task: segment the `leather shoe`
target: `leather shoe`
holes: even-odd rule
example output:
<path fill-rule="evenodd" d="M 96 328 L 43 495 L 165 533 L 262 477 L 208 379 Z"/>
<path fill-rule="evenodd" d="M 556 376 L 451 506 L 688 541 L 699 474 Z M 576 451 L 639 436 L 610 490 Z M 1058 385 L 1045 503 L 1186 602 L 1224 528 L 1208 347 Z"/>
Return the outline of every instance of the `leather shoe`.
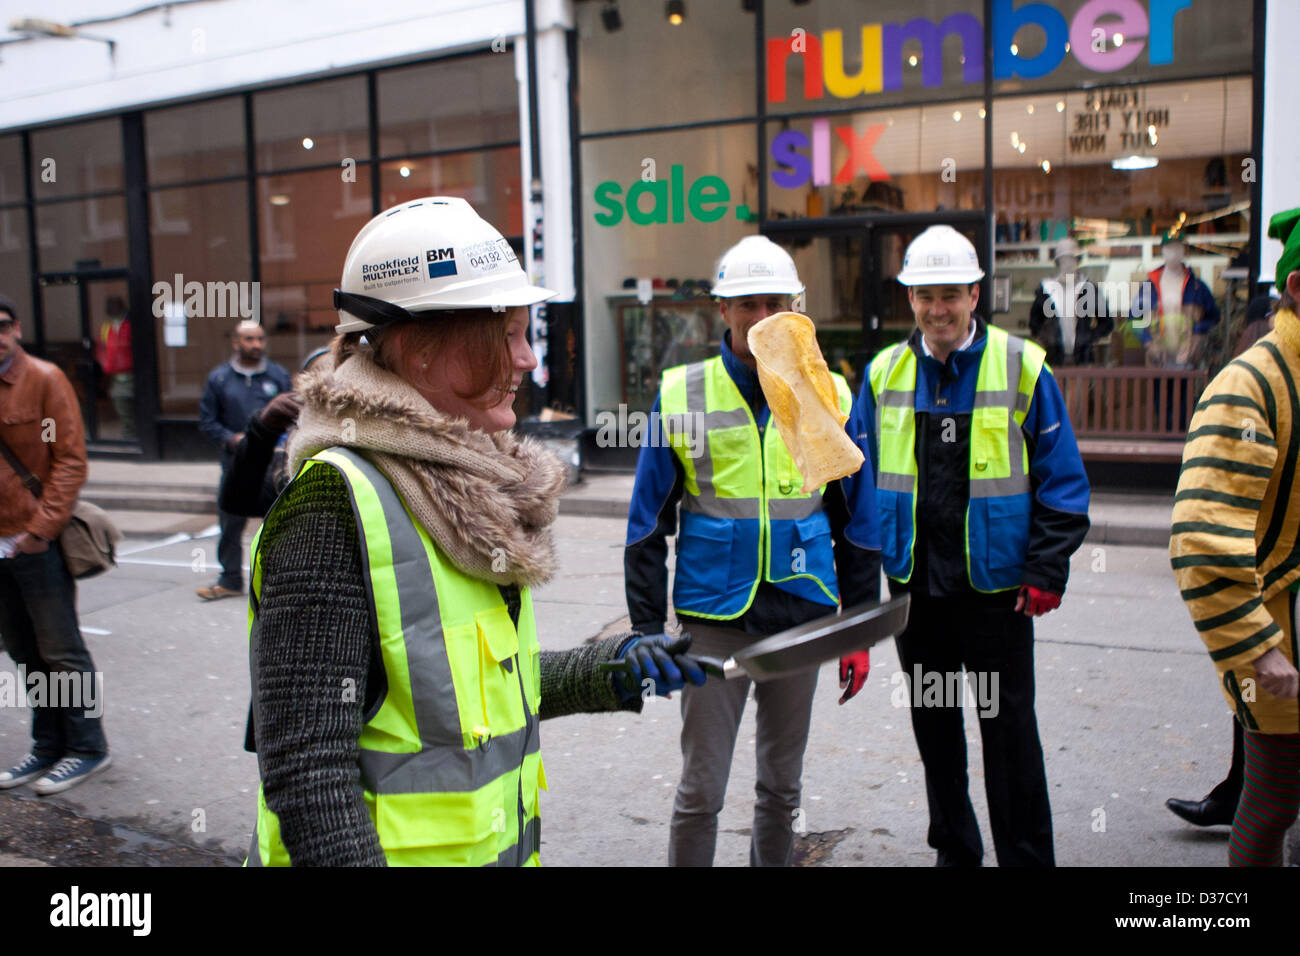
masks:
<path fill-rule="evenodd" d="M 1167 808 L 1177 816 L 1197 826 L 1232 825 L 1236 810 L 1236 802 L 1223 799 L 1212 794 L 1199 801 L 1193 801 L 1170 798 L 1166 801 Z"/>
<path fill-rule="evenodd" d="M 243 594 L 242 590 L 229 589 L 219 584 L 200 588 L 195 591 L 199 597 L 207 601 L 217 600 L 226 597 L 239 596 Z"/>

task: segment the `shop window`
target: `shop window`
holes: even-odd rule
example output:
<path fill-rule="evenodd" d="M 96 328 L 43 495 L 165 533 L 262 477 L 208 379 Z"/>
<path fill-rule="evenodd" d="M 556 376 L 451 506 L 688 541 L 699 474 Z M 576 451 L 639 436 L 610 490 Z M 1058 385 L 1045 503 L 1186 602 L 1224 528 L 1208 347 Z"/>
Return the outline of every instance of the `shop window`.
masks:
<path fill-rule="evenodd" d="M 256 292 L 251 285 L 247 184 L 238 182 L 155 190 L 150 193 L 151 254 L 154 272 L 150 304 L 156 328 L 160 408 L 164 417 L 195 417 L 208 373 L 231 352 L 229 335 L 236 322 L 255 313 Z M 292 363 L 292 356 L 272 355 L 278 361 Z"/>
<path fill-rule="evenodd" d="M 663 2 L 619 3 L 622 28 L 610 33 L 602 22 L 602 3 L 574 4 L 579 37 L 579 67 L 582 129 L 584 133 L 754 116 L 757 75 L 754 62 L 755 15 L 744 11 L 739 1 L 686 3 L 686 19 L 676 27 L 665 19 Z"/>
<path fill-rule="evenodd" d="M 983 209 L 983 125 L 979 100 L 954 103 L 775 121 L 768 124 L 768 218 L 815 218 L 872 213 L 925 212 L 946 209 Z"/>
<path fill-rule="evenodd" d="M 258 178 L 259 245 L 260 243 L 262 322 L 273 342 L 292 341 L 294 355 L 328 338 L 338 320 L 331 292 L 338 287 L 346 254 L 357 232 L 372 218 L 370 191 L 370 167 L 358 166 L 355 182 L 339 182 L 339 174 L 331 169 Z"/>
<path fill-rule="evenodd" d="M 24 201 L 26 197 L 23 179 L 23 161 L 20 135 L 0 137 L 0 203 Z"/>
<path fill-rule="evenodd" d="M 65 271 L 88 265 L 106 268 L 127 266 L 126 216 L 125 201 L 120 197 L 101 198 L 38 204 L 36 208 L 37 237 L 40 269 L 44 271 Z"/>
<path fill-rule="evenodd" d="M 741 237 L 757 233 L 757 167 L 753 126 L 747 124 L 694 129 L 688 131 L 586 140 L 582 145 L 584 261 L 588 392 L 593 408 L 615 410 L 620 403 L 642 401 L 655 370 L 693 346 L 717 350 L 708 316 L 717 310 L 706 293 L 718 258 Z M 650 280 L 652 303 L 648 312 L 624 308 L 637 305 L 636 280 Z"/>
<path fill-rule="evenodd" d="M 850 107 L 877 108 L 886 105 L 982 96 L 983 70 L 982 0 L 875 0 L 867 5 L 858 0 L 820 0 L 815 4 L 792 4 L 783 0 L 766 0 L 764 45 L 767 79 L 763 94 L 769 115 L 813 113 Z"/>
<path fill-rule="evenodd" d="M 210 179 L 246 173 L 243 98 L 230 97 L 189 106 L 149 111 L 145 116 L 146 153 L 148 182 L 153 185 Z"/>
<path fill-rule="evenodd" d="M 257 171 L 285 170 L 329 164 L 335 167 L 335 178 L 339 178 L 345 159 L 359 164 L 369 157 L 369 113 L 365 77 L 358 76 L 305 84 L 253 95 Z"/>
<path fill-rule="evenodd" d="M 520 236 L 523 232 L 523 204 L 519 147 L 493 149 L 411 159 L 387 160 L 380 164 L 381 188 L 381 206 L 386 209 L 401 202 L 431 195 L 460 197 L 468 201 L 480 215 L 506 236 Z"/>
<path fill-rule="evenodd" d="M 379 153 L 386 157 L 400 157 L 436 151 L 456 150 L 491 144 L 518 142 L 520 134 L 519 91 L 514 75 L 514 56 L 496 53 L 475 57 L 467 57 L 378 72 Z"/>
<path fill-rule="evenodd" d="M 121 119 L 115 118 L 76 124 L 31 132 L 31 179 L 34 197 L 39 200 L 124 189 Z"/>
<path fill-rule="evenodd" d="M 1030 314 L 1043 281 L 1058 274 L 1053 252 L 1067 235 L 1081 244 L 1080 272 L 1094 283 L 1108 313 L 1121 324 L 1129 316 L 1138 285 L 1161 263 L 1160 236 L 1178 227 L 1187 238 L 1186 262 L 1219 300 L 1225 291 L 1221 273 L 1250 246 L 1248 148 L 1251 139 L 1251 80 L 1242 77 L 1161 84 L 1102 87 L 1076 92 L 996 99 L 994 103 L 994 192 L 996 271 L 1010 277 L 1010 312 L 997 320 L 1012 330 L 1027 334 L 1044 319 Z M 1092 361 L 1105 364 L 1142 363 L 1136 343 L 1112 340 L 1095 348 Z"/>

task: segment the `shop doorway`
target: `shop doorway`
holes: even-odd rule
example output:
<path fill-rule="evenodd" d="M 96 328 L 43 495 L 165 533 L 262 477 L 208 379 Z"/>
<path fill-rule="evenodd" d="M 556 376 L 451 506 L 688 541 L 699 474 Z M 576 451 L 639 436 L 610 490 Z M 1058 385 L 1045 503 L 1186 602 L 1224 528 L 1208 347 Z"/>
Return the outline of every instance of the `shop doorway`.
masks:
<path fill-rule="evenodd" d="M 87 442 L 124 448 L 138 448 L 138 420 L 131 332 L 133 313 L 130 307 L 127 270 L 91 268 L 67 272 L 45 273 L 38 276 L 42 305 L 45 356 L 65 373 L 75 390 L 81 409 Z"/>
<path fill-rule="evenodd" d="M 950 224 L 967 236 L 978 250 L 988 250 L 988 228 L 982 211 L 929 214 L 903 214 L 770 222 L 761 231 L 792 254 L 807 289 L 805 309 L 816 324 L 819 344 L 830 368 L 844 374 L 856 391 L 869 360 L 883 348 L 908 337 L 915 325 L 905 288 L 896 281 L 907 245 L 925 229 L 934 224 Z M 986 279 L 981 288 L 980 315 L 989 315 L 990 291 L 986 267 Z"/>

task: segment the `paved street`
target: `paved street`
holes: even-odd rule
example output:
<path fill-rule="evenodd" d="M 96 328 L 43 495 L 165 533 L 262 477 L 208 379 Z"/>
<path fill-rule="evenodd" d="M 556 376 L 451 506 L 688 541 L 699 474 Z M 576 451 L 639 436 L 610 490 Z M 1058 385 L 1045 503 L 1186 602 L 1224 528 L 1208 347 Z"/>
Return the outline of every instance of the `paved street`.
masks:
<path fill-rule="evenodd" d="M 1038 624 L 1038 711 L 1052 796 L 1058 862 L 1065 865 L 1224 865 L 1228 831 L 1196 832 L 1162 808 L 1166 796 L 1200 797 L 1225 772 L 1230 752 L 1230 720 L 1212 669 L 1181 605 L 1163 549 L 1088 544 L 1075 556 L 1070 591 L 1062 608 Z M 0 796 L 0 820 L 51 804 L 98 822 L 95 830 L 138 856 L 151 838 L 195 846 L 194 862 L 243 859 L 253 816 L 257 776 L 255 758 L 241 749 L 248 698 L 245 603 L 234 600 L 204 604 L 193 589 L 214 579 L 215 537 L 159 545 L 133 538 L 118 570 L 80 585 L 81 622 L 104 678 L 106 727 L 116 763 L 109 771 L 78 789 L 39 802 L 27 787 Z M 869 684 L 857 698 L 840 708 L 834 663 L 822 667 L 806 764 L 801 861 L 824 865 L 930 865 L 923 776 L 897 679 L 897 656 L 890 642 L 876 650 Z M 543 862 L 552 865 L 664 865 L 668 822 L 680 762 L 678 701 L 650 703 L 644 714 L 583 715 L 550 722 L 543 727 L 543 752 L 550 791 L 543 799 Z M 622 520 L 562 515 L 557 526 L 563 574 L 536 597 L 542 647 L 561 648 L 618 625 L 625 615 L 622 580 Z M 719 865 L 747 864 L 754 777 L 752 703 L 742 726 L 716 853 Z M 0 762 L 19 757 L 29 742 L 27 710 L 0 708 Z M 984 832 L 987 864 L 994 862 L 984 803 L 977 720 L 967 715 L 972 794 Z M 0 832 L 0 862 L 36 856 Z"/>

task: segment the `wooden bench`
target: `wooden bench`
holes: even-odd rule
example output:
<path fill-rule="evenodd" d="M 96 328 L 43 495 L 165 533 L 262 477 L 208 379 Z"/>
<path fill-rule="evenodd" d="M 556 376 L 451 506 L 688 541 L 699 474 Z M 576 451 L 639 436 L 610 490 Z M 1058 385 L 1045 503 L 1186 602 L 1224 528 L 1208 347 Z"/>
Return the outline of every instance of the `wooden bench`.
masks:
<path fill-rule="evenodd" d="M 1063 367 L 1052 370 L 1059 383 L 1083 459 L 1103 461 L 1178 463 L 1181 459 L 1189 421 L 1208 378 L 1206 370 L 1182 370 L 1136 367 Z"/>

